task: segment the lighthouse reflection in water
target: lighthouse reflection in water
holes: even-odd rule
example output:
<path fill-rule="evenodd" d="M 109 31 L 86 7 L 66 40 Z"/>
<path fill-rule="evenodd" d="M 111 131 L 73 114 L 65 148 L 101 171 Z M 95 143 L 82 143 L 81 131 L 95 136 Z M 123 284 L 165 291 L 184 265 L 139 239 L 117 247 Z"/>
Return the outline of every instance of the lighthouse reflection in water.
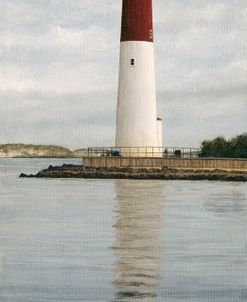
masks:
<path fill-rule="evenodd" d="M 159 266 L 161 250 L 161 215 L 164 198 L 164 183 L 157 182 L 155 185 L 147 182 L 144 187 L 142 182 L 120 181 L 116 181 L 116 206 L 115 210 L 116 218 L 116 222 L 114 226 L 116 233 L 113 248 L 117 260 L 115 264 L 116 277 L 113 283 L 115 288 L 115 301 L 136 301 L 136 299 L 143 301 L 154 301 L 157 295 L 157 291 L 159 276 Z"/>

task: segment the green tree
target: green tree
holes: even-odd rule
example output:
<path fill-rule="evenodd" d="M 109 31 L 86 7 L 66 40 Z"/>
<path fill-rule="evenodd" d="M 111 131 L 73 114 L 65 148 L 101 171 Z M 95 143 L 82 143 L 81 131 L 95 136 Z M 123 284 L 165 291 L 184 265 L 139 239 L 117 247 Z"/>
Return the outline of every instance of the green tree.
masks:
<path fill-rule="evenodd" d="M 201 143 L 201 155 L 204 157 L 229 157 L 230 155 L 230 149 L 229 142 L 223 137 L 218 137 L 213 140 L 207 140 Z"/>
<path fill-rule="evenodd" d="M 246 133 L 244 134 L 243 134 L 231 139 L 230 142 L 231 148 L 231 152 L 233 156 L 233 157 L 238 158 L 247 158 L 247 133 Z"/>
<path fill-rule="evenodd" d="M 227 140 L 223 137 L 218 137 L 212 140 L 206 140 L 202 142 L 201 147 L 201 156 L 204 157 L 217 157 L 238 158 L 247 158 L 247 133 L 240 135 L 233 138 L 229 140 Z"/>

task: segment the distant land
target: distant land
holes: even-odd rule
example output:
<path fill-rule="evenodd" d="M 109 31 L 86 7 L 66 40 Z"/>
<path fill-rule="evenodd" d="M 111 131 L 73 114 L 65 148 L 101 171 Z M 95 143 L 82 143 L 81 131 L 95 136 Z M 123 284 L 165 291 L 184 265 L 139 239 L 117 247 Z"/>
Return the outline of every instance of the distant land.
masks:
<path fill-rule="evenodd" d="M 10 157 L 11 158 L 68 158 L 79 157 L 83 155 L 83 151 L 72 151 L 67 148 L 61 146 L 51 145 L 44 145 L 22 144 L 0 144 L 0 158 Z"/>

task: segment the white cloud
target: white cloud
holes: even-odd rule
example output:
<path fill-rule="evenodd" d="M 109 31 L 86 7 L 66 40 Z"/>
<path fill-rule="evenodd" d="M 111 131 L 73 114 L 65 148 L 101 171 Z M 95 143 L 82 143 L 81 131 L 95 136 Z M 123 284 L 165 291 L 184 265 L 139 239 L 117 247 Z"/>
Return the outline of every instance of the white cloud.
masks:
<path fill-rule="evenodd" d="M 84 29 L 64 28 L 57 26 L 51 25 L 45 33 L 38 35 L 31 33 L 25 35 L 19 39 L 19 35 L 6 33 L 0 40 L 2 47 L 19 48 L 24 53 L 33 49 L 33 53 L 37 49 L 41 49 L 41 56 L 45 54 L 45 49 L 53 50 L 57 55 L 50 64 L 42 64 L 42 58 L 35 64 L 23 66 L 21 61 L 15 65 L 2 62 L 1 66 L 0 81 L 1 82 L 0 91 L 13 90 L 21 91 L 25 92 L 31 90 L 44 92 L 73 93 L 112 90 L 116 84 L 113 77 L 113 70 L 116 69 L 117 63 L 110 64 L 107 56 L 109 52 L 113 53 L 117 53 L 117 49 L 113 47 L 113 43 L 108 43 L 110 39 L 107 30 L 96 25 Z"/>
<path fill-rule="evenodd" d="M 117 69 L 120 25 L 121 1 L 106 0 L 101 3 L 95 0 L 50 0 L 36 1 L 0 0 L 0 88 L 1 130 L 0 142 L 12 141 L 37 142 L 43 143 L 52 142 L 63 144 L 66 136 L 66 145 L 76 147 L 93 144 L 113 144 L 118 73 Z M 159 115 L 165 119 L 165 141 L 170 145 L 198 145 L 202 139 L 220 134 L 231 135 L 246 131 L 247 99 L 247 38 L 246 0 L 224 1 L 202 0 L 197 2 L 189 0 L 156 0 L 154 4 L 155 30 L 156 68 Z M 104 128 L 99 136 L 94 134 L 101 130 L 101 124 Z"/>

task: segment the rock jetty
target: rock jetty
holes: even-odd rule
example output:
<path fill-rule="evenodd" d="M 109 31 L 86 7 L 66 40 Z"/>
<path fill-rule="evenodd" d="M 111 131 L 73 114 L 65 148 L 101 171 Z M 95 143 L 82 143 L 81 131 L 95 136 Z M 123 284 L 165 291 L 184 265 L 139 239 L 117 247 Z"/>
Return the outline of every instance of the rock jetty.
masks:
<path fill-rule="evenodd" d="M 222 181 L 230 181 L 247 182 L 247 172 L 243 172 L 216 170 L 193 170 L 171 169 L 164 167 L 161 169 L 137 169 L 129 167 L 130 168 L 88 168 L 83 166 L 71 165 L 64 165 L 62 166 L 56 166 L 58 167 L 49 166 L 49 168 L 41 171 L 34 175 L 27 175 L 22 173 L 19 177 L 24 178 L 75 178 L 98 179 L 119 179 L 160 180 L 199 180 Z"/>

